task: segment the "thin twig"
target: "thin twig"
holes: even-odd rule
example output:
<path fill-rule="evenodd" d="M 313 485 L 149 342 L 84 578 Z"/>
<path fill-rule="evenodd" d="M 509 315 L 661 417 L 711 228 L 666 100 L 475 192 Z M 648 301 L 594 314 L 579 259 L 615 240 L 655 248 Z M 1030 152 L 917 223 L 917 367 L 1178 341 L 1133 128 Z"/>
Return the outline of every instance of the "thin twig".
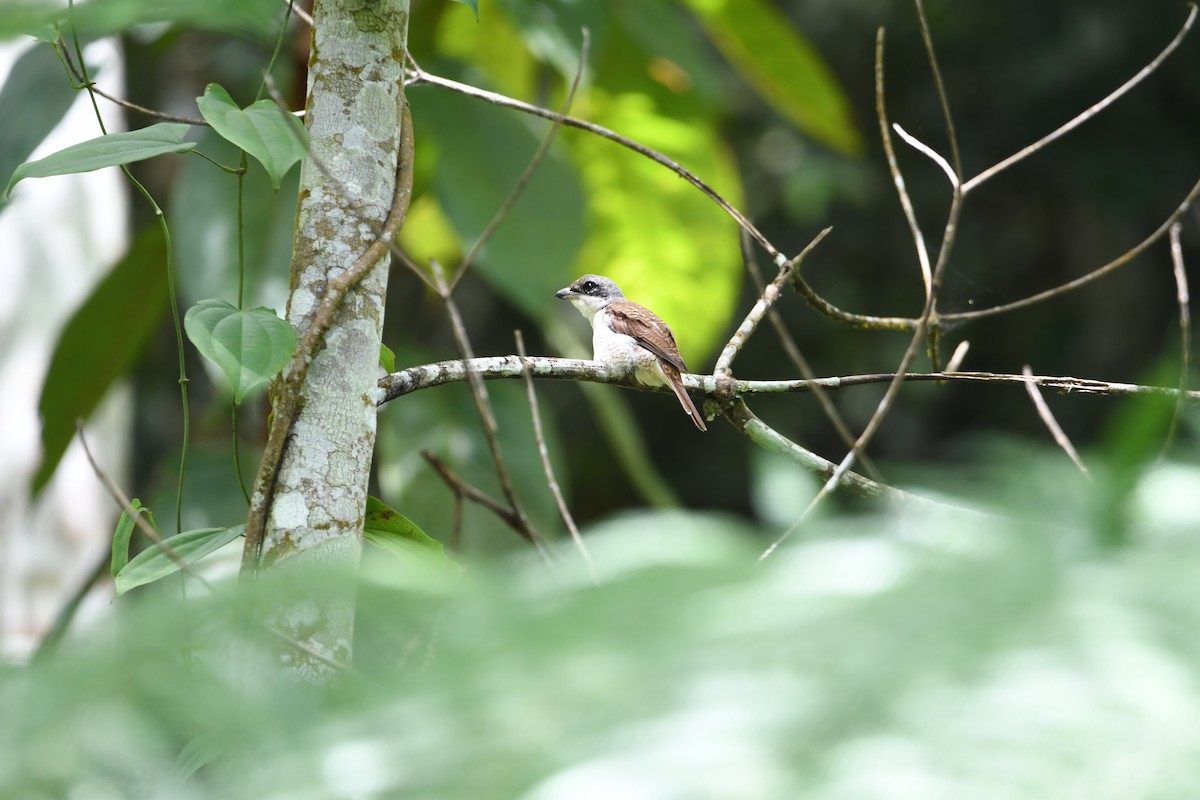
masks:
<path fill-rule="evenodd" d="M 893 123 L 892 128 L 906 143 L 928 157 L 944 171 L 953 187 L 959 186 L 959 180 L 950 164 L 941 155 L 909 133 L 898 123 Z"/>
<path fill-rule="evenodd" d="M 1088 284 L 1110 273 L 1131 261 L 1165 236 L 1173 225 L 1180 219 L 1200 194 L 1200 181 L 1196 182 L 1182 201 L 1163 223 L 1152 233 L 1132 248 L 1116 258 L 1084 275 L 1055 287 L 1018 300 L 984 309 L 952 313 L 943 313 L 938 317 L 942 323 L 958 323 L 976 320 L 1027 307 L 1048 299 L 1062 295 Z"/>
<path fill-rule="evenodd" d="M 817 234 L 799 254 L 781 266 L 774 280 L 762 290 L 758 300 L 733 334 L 718 358 L 714 370 L 714 375 L 732 377 L 731 367 L 734 360 L 756 329 L 763 318 L 778 299 L 784 286 L 791 278 L 807 255 L 832 231 L 832 227 L 827 227 Z"/>
<path fill-rule="evenodd" d="M 468 499 L 489 510 L 522 537 L 531 543 L 535 543 L 521 517 L 511 508 L 500 502 L 468 483 L 460 477 L 436 455 L 430 451 L 424 450 L 420 453 L 457 497 Z"/>
<path fill-rule="evenodd" d="M 441 267 L 436 261 L 432 261 L 431 266 L 438 291 L 445 304 L 455 342 L 466 373 L 468 386 L 481 421 L 484 434 L 498 479 L 510 513 L 520 528 L 521 534 L 532 543 L 546 562 L 551 563 L 549 553 L 542 538 L 535 529 L 522 508 L 504 459 L 498 436 L 498 426 L 484 382 L 473 370 L 472 363 L 474 356 L 465 325 Z"/>
<path fill-rule="evenodd" d="M 564 100 L 560 114 L 554 119 L 536 151 L 517 182 L 484 230 L 458 266 L 449 282 L 450 291 L 453 292 L 461 279 L 480 252 L 506 218 L 526 187 L 546 155 L 562 124 L 562 120 L 570 109 L 586 66 L 590 43 L 590 32 L 585 26 L 582 30 L 582 40 L 578 68 Z"/>
<path fill-rule="evenodd" d="M 83 430 L 82 420 L 77 425 L 77 434 L 86 457 L 93 471 L 111 497 L 122 510 L 147 537 L 150 541 L 185 572 L 196 579 L 207 588 L 211 589 L 212 585 L 205 579 L 194 571 L 189 563 L 173 548 L 165 540 L 133 506 L 131 501 L 121 490 L 110 476 L 99 466 L 92 453 Z"/>
<path fill-rule="evenodd" d="M 944 369 L 948 373 L 957 372 L 963 363 L 970 348 L 970 341 L 963 339 L 956 347 Z"/>
<path fill-rule="evenodd" d="M 1048 429 L 1057 445 L 1063 450 L 1085 477 L 1092 481 L 1090 473 L 1080 458 L 1072 443 L 1060 426 L 1045 401 L 1033 377 L 1032 371 L 1029 365 L 1024 365 L 1022 374 L 1025 380 L 1025 386 L 1039 416 Z"/>
<path fill-rule="evenodd" d="M 481 89 L 429 73 L 418 67 L 414 62 L 414 75 L 408 85 L 427 84 L 437 86 L 500 106 L 559 122 L 563 125 L 587 131 L 616 143 L 650 159 L 672 171 L 698 189 L 720 207 L 743 228 L 775 259 L 785 258 L 745 216 L 710 186 L 696 175 L 667 156 L 607 128 L 578 118 L 563 115 L 547 109 L 493 92 Z"/>
<path fill-rule="evenodd" d="M 930 65 L 939 102 L 942 111 L 948 139 L 950 144 L 953 169 L 948 171 L 951 176 L 951 184 L 956 187 L 962 182 L 962 166 L 957 137 L 950 109 L 948 97 L 936 55 L 931 32 L 921 0 L 914 0 L 923 41 Z"/>
<path fill-rule="evenodd" d="M 902 174 L 899 168 L 888 122 L 885 99 L 883 58 L 884 48 L 884 30 L 881 26 L 877 32 L 875 74 L 875 91 L 876 109 L 882 141 L 890 174 L 897 191 L 901 207 L 909 227 L 916 248 L 927 299 L 932 295 L 932 270 L 927 248 Z"/>
<path fill-rule="evenodd" d="M 1181 225 L 1175 222 L 1169 230 L 1170 247 L 1173 269 L 1177 290 L 1177 300 L 1179 309 L 1180 353 L 1179 391 L 1162 451 L 1165 455 L 1173 442 L 1177 430 L 1187 386 L 1190 367 L 1190 302 L 1188 283 L 1184 265 L 1180 236 Z"/>
<path fill-rule="evenodd" d="M 153 118 L 169 122 L 182 123 L 194 126 L 209 127 L 206 120 L 170 114 L 146 107 L 111 94 L 103 90 L 91 79 L 81 74 L 79 69 L 70 55 L 69 49 L 61 38 L 53 45 L 67 67 L 77 88 L 87 88 L 95 94 L 117 105 Z"/>
<path fill-rule="evenodd" d="M 1194 3 L 1189 3 L 1190 11 L 1181 29 L 1163 51 L 1143 69 L 1112 93 L 1051 133 L 963 183 L 962 189 L 965 194 L 995 175 L 1031 155 L 1090 119 L 1110 105 L 1155 71 L 1159 66 L 1181 43 L 1195 22 L 1199 6 Z"/>
<path fill-rule="evenodd" d="M 803 378 L 809 380 L 815 379 L 816 375 L 785 324 L 777 309 L 773 307 L 767 311 L 767 316 L 774 329 L 785 354 Z M 812 393 L 833 426 L 835 431 L 848 448 L 853 446 L 854 437 L 836 406 L 823 387 L 814 384 Z M 740 240 L 744 264 L 760 294 L 764 291 L 765 281 L 753 253 L 749 237 L 743 231 Z M 877 481 L 883 481 L 882 475 L 868 456 L 860 453 L 860 462 L 867 475 Z"/>
<path fill-rule="evenodd" d="M 522 360 L 524 377 L 531 414 L 535 439 L 548 486 L 554 498 L 560 514 L 576 546 L 582 555 L 594 583 L 599 582 L 592 559 L 563 496 L 560 486 L 555 476 L 544 434 L 538 402 L 531 373 L 528 367 L 527 356 L 521 331 L 514 331 L 518 354 Z"/>

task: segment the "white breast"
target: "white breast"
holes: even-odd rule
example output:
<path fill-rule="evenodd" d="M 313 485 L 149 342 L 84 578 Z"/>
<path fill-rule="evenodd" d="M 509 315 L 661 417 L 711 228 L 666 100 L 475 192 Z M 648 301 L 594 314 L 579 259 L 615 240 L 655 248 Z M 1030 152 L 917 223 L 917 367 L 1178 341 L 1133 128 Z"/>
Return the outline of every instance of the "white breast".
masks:
<path fill-rule="evenodd" d="M 655 355 L 639 345 L 635 339 L 625 334 L 616 332 L 610 327 L 608 314 L 600 311 L 593 320 L 593 359 L 603 364 L 610 370 L 620 373 L 633 372 L 636 379 L 644 385 L 668 385 Z"/>

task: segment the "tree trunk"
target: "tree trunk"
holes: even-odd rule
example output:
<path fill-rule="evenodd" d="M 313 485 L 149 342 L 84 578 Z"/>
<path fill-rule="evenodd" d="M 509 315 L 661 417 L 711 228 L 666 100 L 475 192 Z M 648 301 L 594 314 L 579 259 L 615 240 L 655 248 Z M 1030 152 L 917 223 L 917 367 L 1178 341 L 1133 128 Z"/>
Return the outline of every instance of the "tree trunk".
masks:
<path fill-rule="evenodd" d="M 375 392 L 389 262 L 386 252 L 344 299 L 312 361 L 300 391 L 301 405 L 284 452 L 262 544 L 262 565 L 269 568 L 315 567 L 322 571 L 302 609 L 281 607 L 270 614 L 273 623 L 312 651 L 293 648 L 286 653 L 302 675 L 324 678 L 327 660 L 347 661 L 353 636 L 354 582 L 337 577 L 351 574 L 358 566 L 370 467 L 376 432 Z M 303 339 L 329 282 L 348 269 L 378 237 L 393 202 L 405 103 L 402 72 L 408 25 L 409 0 L 318 0 L 315 6 L 312 51 L 309 67 L 306 124 L 311 136 L 311 151 L 302 168 L 287 317 Z"/>

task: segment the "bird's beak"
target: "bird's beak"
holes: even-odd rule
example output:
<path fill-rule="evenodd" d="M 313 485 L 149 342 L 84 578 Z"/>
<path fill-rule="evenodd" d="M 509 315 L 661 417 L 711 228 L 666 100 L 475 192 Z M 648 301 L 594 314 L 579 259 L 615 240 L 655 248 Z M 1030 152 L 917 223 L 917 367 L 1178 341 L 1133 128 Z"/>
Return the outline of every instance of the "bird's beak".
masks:
<path fill-rule="evenodd" d="M 554 296 L 559 299 L 566 299 L 572 292 L 571 287 L 566 287 L 556 292 Z"/>

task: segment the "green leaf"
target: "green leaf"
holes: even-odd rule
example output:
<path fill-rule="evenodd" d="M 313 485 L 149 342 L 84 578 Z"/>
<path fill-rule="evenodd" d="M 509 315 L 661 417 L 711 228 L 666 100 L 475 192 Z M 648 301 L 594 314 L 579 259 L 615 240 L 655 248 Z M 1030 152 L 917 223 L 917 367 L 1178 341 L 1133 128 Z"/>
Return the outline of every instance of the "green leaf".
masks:
<path fill-rule="evenodd" d="M 51 3 L 44 0 L 3 0 L 0 4 L 0 39 L 19 34 L 28 34 L 49 25 L 64 23 L 69 17 L 79 33 L 88 37 L 114 34 L 134 28 L 155 24 L 175 25 L 234 33 L 245 33 L 262 38 L 270 37 L 277 29 L 281 3 L 277 0 L 205 0 L 201 2 L 186 2 L 182 0 L 90 0 L 76 3 L 71 15 L 58 3 Z"/>
<path fill-rule="evenodd" d="M 37 161 L 23 163 L 14 172 L 6 188 L 6 195 L 21 180 L 28 177 L 42 177 L 87 172 L 106 167 L 130 163 L 169 153 L 183 153 L 195 148 L 195 143 L 182 141 L 189 125 L 176 123 L 159 123 L 145 128 L 123 133 L 109 134 L 68 147 Z"/>
<path fill-rule="evenodd" d="M 445 93 L 422 93 L 414 103 L 414 113 L 437 146 L 438 160 L 435 178 L 437 197 L 448 218 L 468 246 L 477 239 L 506 200 L 538 146 L 539 136 L 518 116 L 487 104 Z M 508 216 L 483 249 L 475 268 L 504 296 L 530 317 L 540 320 L 551 306 L 554 292 L 562 286 L 565 266 L 574 262 L 584 235 L 584 197 L 577 173 L 552 147 Z"/>
<path fill-rule="evenodd" d="M 136 587 L 150 583 L 172 574 L 181 569 L 180 563 L 176 558 L 189 565 L 194 563 L 242 535 L 245 524 L 230 528 L 208 528 L 184 532 L 164 540 L 176 557 L 169 555 L 159 546 L 155 545 L 139 553 L 115 577 L 116 594 L 119 596 Z"/>
<path fill-rule="evenodd" d="M 160 227 L 153 223 L 138 236 L 125 256 L 101 282 L 65 326 L 55 348 L 39 402 L 39 413 L 42 423 L 42 462 L 32 484 L 34 492 L 40 491 L 54 472 L 64 451 L 75 433 L 76 420 L 88 418 L 111 384 L 135 364 L 167 308 L 166 253 Z"/>
<path fill-rule="evenodd" d="M 380 343 L 380 365 L 386 372 L 390 373 L 395 372 L 395 353 L 385 344 Z"/>
<path fill-rule="evenodd" d="M 763 99 L 813 138 L 842 153 L 856 155 L 863 150 L 862 138 L 853 120 L 848 99 L 828 64 L 811 42 L 794 28 L 787 18 L 765 0 L 685 0 L 685 4 L 699 17 L 713 43 Z"/>
<path fill-rule="evenodd" d="M 113 536 L 111 558 L 111 573 L 115 578 L 129 561 L 129 547 L 137 516 L 149 511 L 143 507 L 139 499 L 133 498 L 130 503 L 135 512 L 132 516 L 128 513 L 128 509 L 123 510 Z"/>
<path fill-rule="evenodd" d="M 243 110 L 236 105 L 226 90 L 216 84 L 209 84 L 202 97 L 197 98 L 197 105 L 202 115 L 222 137 L 243 149 L 261 163 L 271 178 L 274 187 L 278 189 L 283 176 L 306 155 L 308 144 L 302 126 L 295 125 L 272 100 L 260 100 Z"/>
<path fill-rule="evenodd" d="M 285 366 L 295 350 L 296 336 L 291 324 L 281 319 L 270 309 L 263 308 L 241 311 L 227 302 L 210 299 L 201 301 L 188 310 L 184 324 L 189 338 L 204 357 L 217 366 L 227 377 L 233 390 L 235 402 L 240 404 L 246 395 L 265 383 Z"/>
<path fill-rule="evenodd" d="M 0 119 L 9 120 L 20 119 L 20 125 L 0 125 L 0 178 L 6 182 L 20 163 L 26 159 L 58 123 L 74 101 L 76 94 L 66 79 L 48 80 L 47 77 L 62 69 L 52 47 L 34 46 L 14 64 L 0 91 Z"/>
<path fill-rule="evenodd" d="M 414 548 L 430 556 L 449 561 L 445 556 L 442 544 L 426 534 L 414 523 L 402 514 L 373 496 L 368 496 L 364 521 L 364 537 L 373 544 L 403 557 L 413 552 Z"/>
<path fill-rule="evenodd" d="M 472 10 L 477 20 L 479 19 L 478 0 L 454 0 L 452 1 L 466 6 Z"/>

